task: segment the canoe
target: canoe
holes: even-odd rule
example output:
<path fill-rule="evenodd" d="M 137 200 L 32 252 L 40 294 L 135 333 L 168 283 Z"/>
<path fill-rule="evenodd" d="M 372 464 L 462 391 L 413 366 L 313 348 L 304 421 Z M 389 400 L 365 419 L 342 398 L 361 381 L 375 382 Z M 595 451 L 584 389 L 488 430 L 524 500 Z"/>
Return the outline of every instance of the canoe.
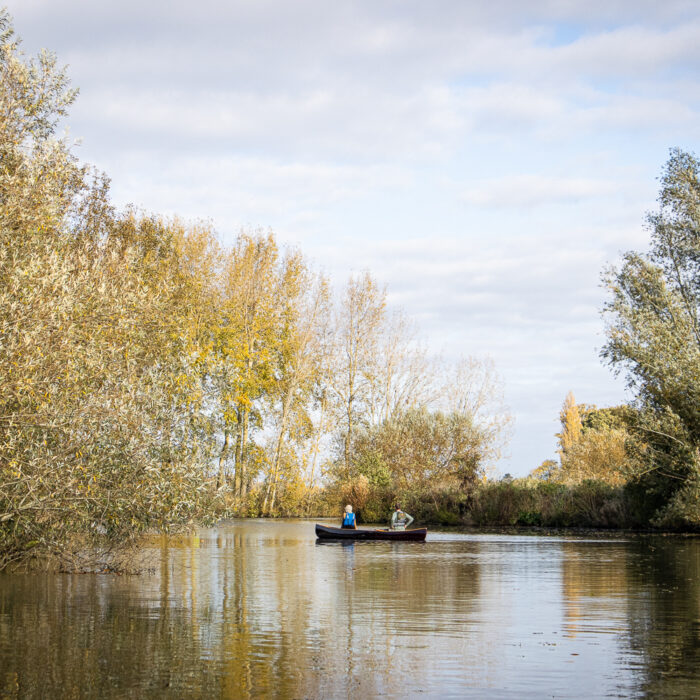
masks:
<path fill-rule="evenodd" d="M 398 531 L 382 529 L 345 529 L 336 527 L 332 527 L 316 524 L 315 528 L 316 536 L 321 539 L 366 540 L 385 540 L 408 541 L 424 541 L 427 533 L 427 528 L 421 528 L 409 530 Z"/>

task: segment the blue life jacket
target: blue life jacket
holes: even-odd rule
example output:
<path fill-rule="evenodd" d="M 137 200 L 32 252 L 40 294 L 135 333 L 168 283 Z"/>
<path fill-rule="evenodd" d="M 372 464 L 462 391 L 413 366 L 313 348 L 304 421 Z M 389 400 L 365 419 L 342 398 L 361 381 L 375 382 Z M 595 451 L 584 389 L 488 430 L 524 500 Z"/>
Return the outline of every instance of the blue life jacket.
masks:
<path fill-rule="evenodd" d="M 346 513 L 343 520 L 343 526 L 349 526 L 351 527 L 355 525 L 355 514 L 351 512 L 352 513 Z"/>

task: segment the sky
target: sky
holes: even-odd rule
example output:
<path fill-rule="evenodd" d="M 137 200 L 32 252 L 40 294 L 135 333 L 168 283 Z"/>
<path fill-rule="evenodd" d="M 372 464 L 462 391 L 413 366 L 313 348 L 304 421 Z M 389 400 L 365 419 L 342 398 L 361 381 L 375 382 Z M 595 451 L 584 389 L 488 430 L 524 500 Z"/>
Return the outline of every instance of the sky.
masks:
<path fill-rule="evenodd" d="M 80 94 L 68 121 L 78 156 L 111 176 L 113 201 L 119 206 L 133 203 L 147 211 L 212 222 L 224 242 L 232 242 L 242 227 L 272 229 L 281 243 L 298 247 L 338 285 L 366 268 L 387 288 L 389 302 L 417 323 L 431 351 L 450 359 L 469 355 L 492 358 L 505 384 L 506 401 L 515 418 L 514 435 L 499 471 L 521 476 L 555 455 L 559 410 L 568 390 L 581 402 L 605 406 L 628 400 L 623 383 L 598 358 L 604 340 L 602 270 L 627 250 L 648 248 L 645 214 L 655 209 L 659 175 L 672 146 L 696 152 L 700 129 L 700 4 L 694 0 L 608 1 L 328 0 L 138 0 L 10 0 L 8 8 L 27 54 L 46 48 L 55 52 Z"/>

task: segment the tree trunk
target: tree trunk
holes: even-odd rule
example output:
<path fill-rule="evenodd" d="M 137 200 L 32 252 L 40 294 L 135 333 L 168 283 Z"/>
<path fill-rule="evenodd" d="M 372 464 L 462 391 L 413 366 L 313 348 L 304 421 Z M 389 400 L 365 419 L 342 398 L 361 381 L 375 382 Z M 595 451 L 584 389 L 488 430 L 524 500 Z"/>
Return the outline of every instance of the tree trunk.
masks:
<path fill-rule="evenodd" d="M 268 485 L 263 512 L 265 512 L 267 506 L 268 496 L 271 492 L 270 501 L 270 513 L 274 510 L 276 498 L 278 477 L 281 460 L 281 456 L 288 417 L 289 409 L 289 396 L 283 403 L 283 407 L 280 425 L 280 429 L 271 476 L 271 480 Z"/>
<path fill-rule="evenodd" d="M 235 497 L 239 497 L 242 490 L 242 472 L 243 468 L 242 461 L 242 424 L 243 422 L 241 409 L 238 410 L 237 422 L 238 428 L 237 433 L 235 453 L 234 493 Z"/>
<path fill-rule="evenodd" d="M 323 429 L 326 402 L 325 397 L 321 401 L 319 421 L 319 426 L 315 436 L 313 451 L 308 483 L 308 487 L 312 488 L 315 481 L 315 473 L 318 459 L 318 455 L 320 451 L 320 441 Z"/>
<path fill-rule="evenodd" d="M 224 435 L 224 442 L 220 453 L 219 460 L 217 480 L 217 489 L 218 489 L 225 485 L 226 481 L 225 464 L 226 456 L 227 458 L 230 442 L 230 431 L 225 428 Z"/>
<path fill-rule="evenodd" d="M 243 421 L 242 428 L 241 451 L 240 482 L 240 497 L 243 498 L 247 495 L 249 483 L 247 475 L 247 462 L 249 422 L 249 413 L 248 409 L 243 409 L 242 414 Z"/>
<path fill-rule="evenodd" d="M 344 457 L 346 470 L 349 474 L 350 468 L 350 460 L 353 432 L 353 414 L 352 416 L 353 399 L 349 398 L 347 405 L 347 430 L 344 442 Z"/>

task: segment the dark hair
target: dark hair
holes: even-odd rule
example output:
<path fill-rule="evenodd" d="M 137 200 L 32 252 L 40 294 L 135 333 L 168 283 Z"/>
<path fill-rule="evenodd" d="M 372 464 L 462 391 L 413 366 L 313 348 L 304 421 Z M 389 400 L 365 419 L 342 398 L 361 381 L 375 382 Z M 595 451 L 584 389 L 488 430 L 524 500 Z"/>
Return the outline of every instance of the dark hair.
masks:
<path fill-rule="evenodd" d="M 395 505 L 395 509 L 400 510 L 401 508 L 401 506 L 397 504 Z"/>

